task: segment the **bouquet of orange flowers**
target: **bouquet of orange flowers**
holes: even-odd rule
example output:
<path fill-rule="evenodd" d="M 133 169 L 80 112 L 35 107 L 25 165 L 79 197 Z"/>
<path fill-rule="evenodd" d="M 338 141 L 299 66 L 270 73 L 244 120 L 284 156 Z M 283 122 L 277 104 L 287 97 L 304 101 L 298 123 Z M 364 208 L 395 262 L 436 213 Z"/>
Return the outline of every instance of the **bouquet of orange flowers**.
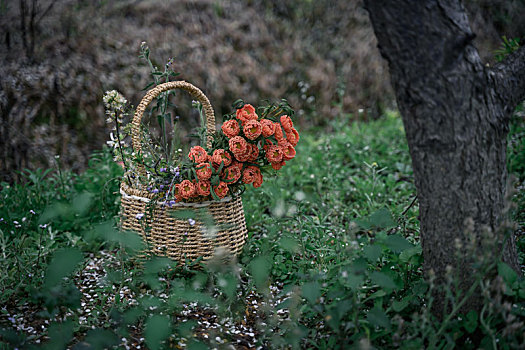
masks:
<path fill-rule="evenodd" d="M 190 200 L 197 197 L 220 199 L 229 194 L 234 194 L 240 186 L 252 184 L 255 188 L 260 187 L 263 182 L 262 169 L 270 165 L 274 170 L 280 170 L 290 160 L 294 158 L 296 153 L 295 148 L 299 140 L 299 133 L 294 127 L 291 117 L 287 115 L 269 115 L 268 111 L 275 112 L 275 108 L 261 108 L 264 112 L 263 116 L 259 117 L 253 105 L 241 103 L 235 114 L 228 116 L 214 140 L 214 148 L 207 150 L 200 146 L 193 146 L 187 156 L 191 163 L 185 167 L 187 175 L 193 173 L 193 176 L 182 176 L 180 183 L 175 184 L 173 193 L 176 201 Z"/>
<path fill-rule="evenodd" d="M 256 108 L 239 100 L 233 104 L 235 112 L 224 116 L 224 122 L 219 130 L 212 135 L 207 135 L 206 118 L 202 104 L 194 101 L 193 106 L 199 110 L 201 121 L 201 127 L 198 133 L 200 145 L 192 147 L 187 155 L 168 141 L 167 124 L 172 126 L 172 141 L 176 139 L 174 135 L 178 119 L 168 112 L 168 107 L 173 105 L 169 100 L 174 91 L 164 91 L 155 98 L 157 103 L 152 112 L 156 114 L 162 134 L 159 138 L 162 144 L 151 147 L 155 138 L 149 133 L 147 127 L 141 129 L 143 141 L 149 146 L 135 152 L 128 141 L 132 138 L 131 123 L 124 123 L 126 117 L 131 114 L 125 98 L 115 90 L 106 92 L 103 100 L 106 107 L 107 122 L 114 125 L 108 143 L 114 150 L 115 160 L 121 162 L 125 170 L 127 184 L 147 191 L 169 207 L 178 202 L 200 202 L 208 200 L 219 200 L 229 195 L 234 196 L 241 194 L 247 184 L 258 188 L 263 182 L 263 173 L 269 174 L 280 169 L 290 160 L 295 157 L 295 148 L 299 140 L 299 133 L 294 127 L 291 117 L 295 113 L 285 100 Z M 164 71 L 160 71 L 154 66 L 149 58 L 149 49 L 144 42 L 141 46 L 141 56 L 149 64 L 154 81 L 146 87 L 157 86 L 177 75 L 172 69 L 172 59 L 165 66 Z M 208 142 L 209 136 L 213 136 L 213 142 Z"/>

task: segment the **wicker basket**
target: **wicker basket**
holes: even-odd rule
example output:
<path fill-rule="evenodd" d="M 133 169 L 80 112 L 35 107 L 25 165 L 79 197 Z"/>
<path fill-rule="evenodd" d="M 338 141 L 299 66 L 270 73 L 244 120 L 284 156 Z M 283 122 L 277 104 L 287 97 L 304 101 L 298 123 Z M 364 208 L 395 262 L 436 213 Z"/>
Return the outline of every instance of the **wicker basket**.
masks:
<path fill-rule="evenodd" d="M 201 257 L 205 260 L 209 259 L 219 250 L 225 251 L 228 256 L 235 256 L 240 252 L 245 242 L 247 233 L 242 201 L 240 197 L 227 197 L 219 201 L 209 201 L 197 203 L 180 203 L 168 207 L 155 200 L 156 196 L 143 189 L 133 188 L 125 182 L 125 177 L 120 186 L 121 200 L 121 225 L 123 229 L 138 232 L 148 244 L 148 252 L 158 255 L 167 256 L 179 262 L 191 261 Z M 207 136 L 207 144 L 210 148 L 215 130 L 215 119 L 213 109 L 208 99 L 201 90 L 189 83 L 182 81 L 163 83 L 148 91 L 138 106 L 132 121 L 132 145 L 135 152 L 141 152 L 141 121 L 145 110 L 151 101 L 165 91 L 173 89 L 181 89 L 187 91 L 202 104 L 206 118 Z M 196 210 L 195 222 L 180 218 L 187 214 L 188 210 Z M 213 219 L 214 229 L 209 230 L 209 218 Z M 139 168 L 139 173 L 145 174 L 144 166 Z M 203 214 L 206 219 L 199 219 L 198 213 Z M 137 218 L 138 214 L 145 214 L 141 219 Z"/>

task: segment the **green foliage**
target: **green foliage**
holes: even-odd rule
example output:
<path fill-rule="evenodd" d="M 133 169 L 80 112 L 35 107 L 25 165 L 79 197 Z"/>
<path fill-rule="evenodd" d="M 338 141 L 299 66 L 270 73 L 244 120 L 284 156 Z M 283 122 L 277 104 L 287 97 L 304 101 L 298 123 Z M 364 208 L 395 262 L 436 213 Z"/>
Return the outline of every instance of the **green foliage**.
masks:
<path fill-rule="evenodd" d="M 500 62 L 501 61 L 509 54 L 517 50 L 520 46 L 520 38 L 513 38 L 509 39 L 505 36 L 503 36 L 502 39 L 502 47 L 495 51 L 495 57 L 496 61 Z"/>
<path fill-rule="evenodd" d="M 458 308 L 470 295 L 453 293 L 454 273 L 450 274 L 450 289 L 447 295 L 454 309 L 440 321 L 431 316 L 433 281 L 423 280 L 417 201 L 410 162 L 401 121 L 395 113 L 368 124 L 352 123 L 345 117 L 333 122 L 333 134 L 302 133 L 294 166 L 285 167 L 276 178 L 266 180 L 260 189 L 247 189 L 243 199 L 249 230 L 248 242 L 238 261 L 225 263 L 218 260 L 202 265 L 198 262 L 180 267 L 168 258 L 139 256 L 144 244 L 136 233 L 119 231 L 115 225 L 118 212 L 118 178 L 123 170 L 113 163 L 109 151 L 96 154 L 87 172 L 77 175 L 66 172 L 38 171 L 26 174 L 27 184 L 2 185 L 0 211 L 0 265 L 5 271 L 0 275 L 1 303 L 10 311 L 28 303 L 50 325 L 38 338 L 48 348 L 100 349 L 122 347 L 121 338 L 132 339 L 131 328 L 145 339 L 143 346 L 153 349 L 176 347 L 181 342 L 191 349 L 220 348 L 233 341 L 232 335 L 214 333 L 205 338 L 200 335 L 197 320 L 182 317 L 188 305 L 213 311 L 219 319 L 244 323 L 255 292 L 260 305 L 254 325 L 259 345 L 269 348 L 349 348 L 370 345 L 376 348 L 469 348 L 498 346 L 509 348 L 522 344 L 523 336 L 516 329 L 524 319 L 525 281 L 504 263 L 492 267 L 500 276 L 492 281 L 486 280 L 482 270 L 475 286 L 482 289 L 487 299 L 482 311 L 461 315 Z M 102 252 L 115 257 L 104 265 L 108 275 L 96 285 L 97 299 L 89 314 L 82 316 L 77 271 L 85 265 L 89 254 L 99 257 Z M 26 348 L 38 339 L 13 328 L 10 321 L 0 315 L 0 341 L 11 347 Z M 525 209 L 524 195 L 518 194 L 516 217 Z M 181 219 L 205 216 L 206 212 L 182 212 Z M 136 304 L 120 296 L 125 289 L 136 296 Z M 509 168 L 519 176 L 523 174 L 521 167 Z M 523 242 L 518 241 L 521 252 L 523 260 Z"/>
<path fill-rule="evenodd" d="M 511 118 L 508 142 L 507 162 L 509 171 L 511 173 L 518 177 L 520 181 L 525 181 L 525 103 L 521 103 L 516 109 Z"/>
<path fill-rule="evenodd" d="M 82 176 L 60 170 L 59 163 L 55 172 L 37 170 L 33 172 L 26 170 L 22 174 L 26 180 L 25 184 L 2 184 L 0 210 L 0 264 L 3 268 L 0 278 L 0 304 L 12 303 L 16 294 L 26 293 L 32 288 L 39 289 L 44 283 L 51 288 L 55 283 L 70 272 L 62 269 L 72 268 L 74 261 L 79 262 L 77 253 L 55 256 L 56 260 L 47 267 L 47 263 L 57 248 L 75 247 L 79 249 L 98 250 L 102 242 L 84 241 L 81 236 L 95 224 L 103 220 L 113 219 L 118 211 L 118 201 L 114 194 L 118 188 L 118 177 L 122 172 L 119 166 L 113 162 L 110 152 L 106 150 L 93 156 L 90 162 L 90 167 Z"/>

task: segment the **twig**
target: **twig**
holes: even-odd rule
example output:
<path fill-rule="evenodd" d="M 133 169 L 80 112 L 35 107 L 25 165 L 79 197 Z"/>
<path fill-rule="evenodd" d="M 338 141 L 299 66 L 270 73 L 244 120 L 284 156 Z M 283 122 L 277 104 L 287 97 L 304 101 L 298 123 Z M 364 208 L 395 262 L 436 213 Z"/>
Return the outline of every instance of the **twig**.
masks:
<path fill-rule="evenodd" d="M 119 123 L 118 118 L 116 112 L 115 114 L 115 121 L 117 138 L 119 150 L 122 158 L 125 169 L 126 176 L 128 179 L 129 184 L 131 187 L 132 183 L 130 178 L 127 165 L 122 149 L 120 135 L 119 127 Z"/>
<path fill-rule="evenodd" d="M 40 22 L 48 13 L 53 7 L 57 1 L 58 0 L 55 0 L 50 3 L 50 4 L 46 9 L 40 16 L 36 21 L 37 26 Z"/>
<path fill-rule="evenodd" d="M 418 195 L 416 195 L 409 206 L 401 213 L 401 216 L 404 216 L 410 209 L 415 203 L 418 197 Z"/>

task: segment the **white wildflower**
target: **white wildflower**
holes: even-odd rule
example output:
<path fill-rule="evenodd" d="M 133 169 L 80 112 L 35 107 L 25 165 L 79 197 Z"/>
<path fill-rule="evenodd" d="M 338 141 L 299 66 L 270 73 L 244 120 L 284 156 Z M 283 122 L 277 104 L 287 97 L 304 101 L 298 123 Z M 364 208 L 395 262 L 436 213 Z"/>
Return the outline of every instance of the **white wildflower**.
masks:
<path fill-rule="evenodd" d="M 107 145 L 112 148 L 117 148 L 118 146 L 118 138 L 115 137 L 112 131 L 110 134 L 110 140 L 105 142 Z M 122 146 L 122 143 L 121 144 Z"/>
<path fill-rule="evenodd" d="M 107 110 L 112 111 L 123 111 L 125 106 L 127 103 L 127 101 L 122 94 L 115 90 L 110 90 L 112 91 L 106 91 L 105 95 L 104 93 L 103 101 Z"/>

